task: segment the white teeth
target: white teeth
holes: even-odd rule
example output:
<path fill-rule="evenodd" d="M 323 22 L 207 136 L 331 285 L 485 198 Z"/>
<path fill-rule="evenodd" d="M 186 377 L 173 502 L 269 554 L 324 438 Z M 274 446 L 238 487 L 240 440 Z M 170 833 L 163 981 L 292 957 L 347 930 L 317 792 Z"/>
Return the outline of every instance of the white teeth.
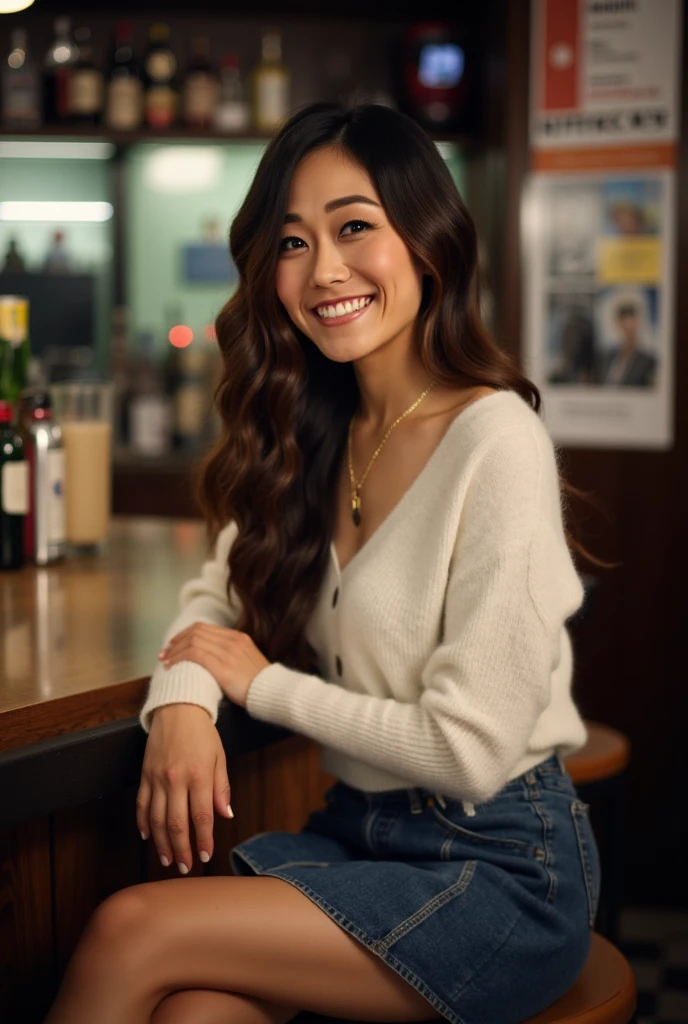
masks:
<path fill-rule="evenodd" d="M 317 308 L 316 313 L 322 318 L 334 318 L 346 315 L 363 308 L 372 301 L 372 297 L 369 296 L 363 299 L 356 299 L 351 301 L 339 302 L 335 305 L 322 306 Z"/>

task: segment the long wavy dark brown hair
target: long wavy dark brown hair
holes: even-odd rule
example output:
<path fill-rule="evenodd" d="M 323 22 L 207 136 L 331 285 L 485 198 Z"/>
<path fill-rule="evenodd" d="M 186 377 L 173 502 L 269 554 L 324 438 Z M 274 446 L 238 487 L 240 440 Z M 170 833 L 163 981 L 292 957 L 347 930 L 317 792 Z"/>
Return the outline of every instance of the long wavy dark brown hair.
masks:
<path fill-rule="evenodd" d="M 306 671 L 314 668 L 314 656 L 304 634 L 324 577 L 334 528 L 338 474 L 345 449 L 348 424 L 360 398 L 352 364 L 329 361 L 290 319 L 275 290 L 278 250 L 292 177 L 301 159 L 318 148 L 332 146 L 367 172 L 392 226 L 426 270 L 415 336 L 423 368 L 437 384 L 453 386 L 482 385 L 515 391 L 538 413 L 541 406 L 540 392 L 486 332 L 480 318 L 477 237 L 474 223 L 434 142 L 412 118 L 379 104 L 350 107 L 322 101 L 299 110 L 269 142 L 249 190 L 231 226 L 229 244 L 240 283 L 216 319 L 216 332 L 223 359 L 223 375 L 215 396 L 224 427 L 222 435 L 201 466 L 199 496 L 212 539 L 232 519 L 239 529 L 229 557 L 230 585 L 242 603 L 239 626 L 268 658 Z M 562 480 L 562 492 L 580 493 Z M 568 535 L 573 549 L 584 550 Z"/>

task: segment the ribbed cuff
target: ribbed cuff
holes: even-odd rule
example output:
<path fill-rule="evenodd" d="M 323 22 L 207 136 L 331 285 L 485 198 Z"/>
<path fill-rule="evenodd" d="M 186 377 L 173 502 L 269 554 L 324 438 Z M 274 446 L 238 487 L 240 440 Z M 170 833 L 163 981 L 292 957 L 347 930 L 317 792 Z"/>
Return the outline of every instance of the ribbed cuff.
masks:
<path fill-rule="evenodd" d="M 212 674 L 202 666 L 190 661 L 182 661 L 168 669 L 163 666 L 157 666 L 150 681 L 148 695 L 139 716 L 140 724 L 147 734 L 150 730 L 152 712 L 158 707 L 176 703 L 186 703 L 195 704 L 206 709 L 214 724 L 217 720 L 219 703 L 222 697 L 222 691 Z"/>
<path fill-rule="evenodd" d="M 303 674 L 286 667 L 279 662 L 275 662 L 261 670 L 254 678 L 248 690 L 246 701 L 246 709 L 252 717 L 278 725 L 286 725 L 288 716 L 284 692 L 282 688 L 286 685 L 293 687 L 303 679 Z"/>

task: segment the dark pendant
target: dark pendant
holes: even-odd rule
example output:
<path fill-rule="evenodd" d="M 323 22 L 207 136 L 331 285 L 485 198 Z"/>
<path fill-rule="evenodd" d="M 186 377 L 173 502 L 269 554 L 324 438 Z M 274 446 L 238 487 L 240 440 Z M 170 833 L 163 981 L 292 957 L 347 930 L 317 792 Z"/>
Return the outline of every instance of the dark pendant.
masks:
<path fill-rule="evenodd" d="M 355 508 L 352 513 L 353 522 L 357 527 L 360 525 L 361 519 L 360 510 L 357 508 Z"/>

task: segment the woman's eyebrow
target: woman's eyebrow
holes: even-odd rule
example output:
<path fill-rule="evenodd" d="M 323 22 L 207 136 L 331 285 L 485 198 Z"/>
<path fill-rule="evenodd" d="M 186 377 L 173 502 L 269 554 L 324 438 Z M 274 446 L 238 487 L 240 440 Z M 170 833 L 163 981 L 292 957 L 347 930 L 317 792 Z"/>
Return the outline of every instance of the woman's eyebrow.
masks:
<path fill-rule="evenodd" d="M 365 203 L 380 208 L 380 204 L 365 196 L 361 195 L 351 195 L 331 200 L 326 203 L 324 207 L 325 213 L 329 213 L 341 207 L 354 203 Z M 284 223 L 302 222 L 302 218 L 296 213 L 290 212 L 285 214 Z"/>

